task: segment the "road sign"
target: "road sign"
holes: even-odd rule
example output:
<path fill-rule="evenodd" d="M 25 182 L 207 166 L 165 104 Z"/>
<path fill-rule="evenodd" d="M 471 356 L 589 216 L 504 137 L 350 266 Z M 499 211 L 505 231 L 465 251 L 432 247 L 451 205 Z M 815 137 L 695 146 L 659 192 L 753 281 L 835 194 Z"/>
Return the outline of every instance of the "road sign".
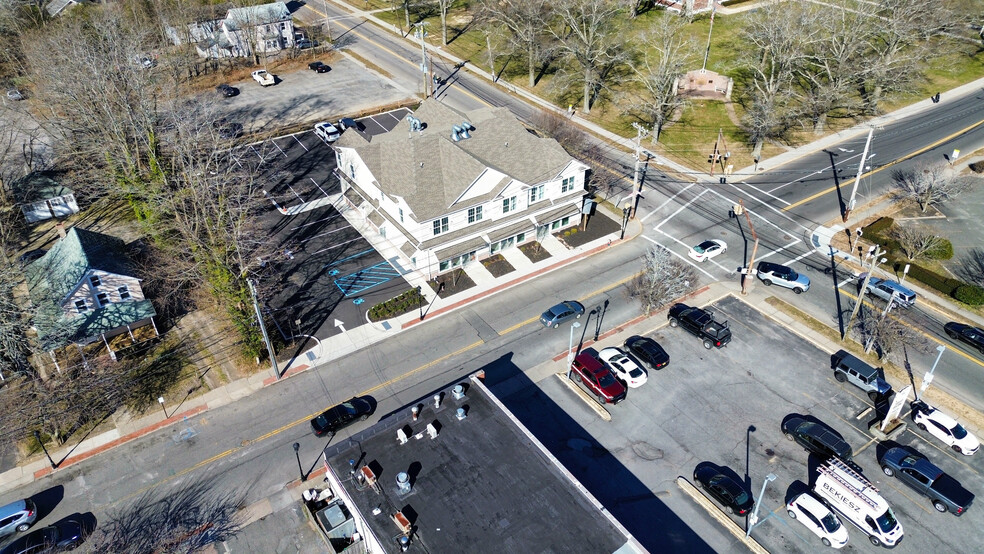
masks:
<path fill-rule="evenodd" d="M 901 409 L 908 399 L 908 396 L 912 389 L 910 384 L 896 394 L 888 411 L 885 418 L 882 422 L 880 428 L 883 432 L 888 422 L 898 418 L 901 412 Z"/>

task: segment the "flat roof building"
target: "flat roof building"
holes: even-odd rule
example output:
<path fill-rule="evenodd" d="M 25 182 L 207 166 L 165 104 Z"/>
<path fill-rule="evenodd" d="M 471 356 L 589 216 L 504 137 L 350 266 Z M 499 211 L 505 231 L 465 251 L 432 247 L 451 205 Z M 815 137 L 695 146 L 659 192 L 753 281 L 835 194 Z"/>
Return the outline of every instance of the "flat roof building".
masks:
<path fill-rule="evenodd" d="M 473 552 L 539 552 L 641 553 L 647 550 L 595 499 L 483 384 L 481 373 L 456 382 L 439 392 L 388 415 L 373 427 L 325 449 L 326 479 L 353 519 L 355 540 L 365 544 L 352 550 L 379 553 L 422 552 L 436 553 Z"/>

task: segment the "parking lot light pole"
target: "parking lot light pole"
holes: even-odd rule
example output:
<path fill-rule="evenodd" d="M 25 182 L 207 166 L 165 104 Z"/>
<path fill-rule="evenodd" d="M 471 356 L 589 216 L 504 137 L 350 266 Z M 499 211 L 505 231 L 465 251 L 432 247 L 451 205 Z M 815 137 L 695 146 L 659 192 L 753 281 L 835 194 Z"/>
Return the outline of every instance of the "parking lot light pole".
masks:
<path fill-rule="evenodd" d="M 299 454 L 299 450 L 300 446 L 298 442 L 294 442 L 292 446 L 297 460 L 300 476 L 302 482 L 306 481 L 306 477 L 300 460 Z"/>
<path fill-rule="evenodd" d="M 165 400 L 163 396 L 159 396 L 158 401 L 161 406 L 165 416 L 166 420 L 168 416 L 166 412 L 165 404 Z"/>
<path fill-rule="evenodd" d="M 756 500 L 753 512 L 749 518 L 749 525 L 746 534 L 746 539 L 749 537 L 751 532 L 758 523 L 758 518 L 757 513 L 759 509 L 767 484 L 778 477 L 774 474 L 770 473 L 765 477 L 760 494 L 757 500 Z"/>
<path fill-rule="evenodd" d="M 424 315 L 422 307 L 422 286 L 417 286 L 416 288 L 418 296 L 419 319 L 422 321 L 424 319 Z"/>
<path fill-rule="evenodd" d="M 41 438 L 39 431 L 35 430 L 34 432 L 34 436 L 41 447 L 45 454 L 48 459 L 52 469 L 57 469 L 57 464 L 53 461 L 44 444 Z"/>
<path fill-rule="evenodd" d="M 567 361 L 568 368 L 567 369 L 567 375 L 570 379 L 571 367 L 571 363 L 572 365 L 574 355 L 573 350 L 573 338 L 575 329 L 580 327 L 580 322 L 573 322 L 571 327 L 569 345 Z"/>
<path fill-rule="evenodd" d="M 919 395 L 923 394 L 930 385 L 933 379 L 934 372 L 943 354 L 946 349 L 946 345 L 938 345 L 937 347 L 938 355 L 933 365 L 928 373 L 923 378 L 920 388 Z"/>

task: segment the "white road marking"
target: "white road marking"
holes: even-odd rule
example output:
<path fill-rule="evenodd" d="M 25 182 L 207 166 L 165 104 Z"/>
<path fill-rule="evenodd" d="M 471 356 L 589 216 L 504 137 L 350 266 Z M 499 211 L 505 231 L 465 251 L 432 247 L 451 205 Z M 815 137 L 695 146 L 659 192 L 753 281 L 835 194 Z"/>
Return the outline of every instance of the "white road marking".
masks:
<path fill-rule="evenodd" d="M 771 198 L 788 206 L 790 203 L 766 191 L 748 183 L 744 181 L 742 181 L 736 184 L 729 182 L 728 184 L 734 188 L 741 190 L 736 185 L 739 184 L 749 188 L 757 191 Z"/>
<path fill-rule="evenodd" d="M 302 146 L 307 153 L 310 150 L 296 137 L 297 133 L 289 135 L 298 143 L 298 144 Z"/>
<path fill-rule="evenodd" d="M 699 271 L 700 271 L 706 275 L 711 279 L 715 279 L 715 277 L 697 265 L 687 257 L 681 255 L 668 248 L 665 249 L 673 255 L 694 266 Z M 659 230 L 660 233 L 674 241 L 686 245 L 683 242 Z M 663 246 L 654 239 L 643 234 L 643 238 L 657 245 Z"/>
<path fill-rule="evenodd" d="M 654 228 L 654 230 L 661 232 L 660 228 L 674 217 L 689 207 L 693 203 L 697 200 L 705 193 L 710 190 L 705 188 L 691 200 L 684 204 Z"/>
<path fill-rule="evenodd" d="M 771 251 L 766 254 L 759 257 L 758 260 L 761 260 L 768 257 L 779 253 L 793 246 L 802 242 L 801 240 L 797 239 L 792 242 L 775 250 Z"/>
<path fill-rule="evenodd" d="M 745 208 L 749 213 L 757 217 L 767 224 L 773 227 L 777 230 L 785 234 L 788 232 L 749 208 Z M 810 231 L 806 227 L 796 222 L 774 207 L 768 204 L 762 203 L 765 206 L 777 212 L 776 213 L 785 217 L 805 231 Z M 738 203 L 717 191 L 712 189 L 706 189 L 716 195 L 717 195 L 732 205 Z"/>
<path fill-rule="evenodd" d="M 778 186 L 770 190 L 769 192 L 775 192 L 775 191 L 785 187 L 796 183 L 805 179 L 825 172 L 832 169 L 829 167 L 824 167 L 824 168 L 803 176 L 794 180 Z M 861 157 L 860 154 L 856 154 L 856 155 L 849 157 L 842 161 L 842 163 L 847 162 L 855 158 Z"/>
<path fill-rule="evenodd" d="M 289 158 L 289 157 L 274 139 L 271 139 L 271 143 L 279 150 L 281 154 L 283 154 L 285 158 Z"/>
<path fill-rule="evenodd" d="M 657 212 L 663 208 L 672 201 L 678 196 L 690 188 L 695 185 L 695 183 L 691 183 L 676 193 L 659 206 L 651 211 L 640 220 L 641 223 L 645 223 L 646 219 Z"/>

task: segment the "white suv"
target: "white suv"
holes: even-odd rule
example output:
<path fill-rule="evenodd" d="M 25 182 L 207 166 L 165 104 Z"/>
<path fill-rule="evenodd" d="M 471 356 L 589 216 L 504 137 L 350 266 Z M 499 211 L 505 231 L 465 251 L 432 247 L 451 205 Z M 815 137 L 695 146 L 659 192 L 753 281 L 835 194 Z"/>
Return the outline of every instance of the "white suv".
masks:
<path fill-rule="evenodd" d="M 897 282 L 872 277 L 868 282 L 866 293 L 870 293 L 888 302 L 894 300 L 894 305 L 899 307 L 908 308 L 915 304 L 916 296 L 914 292 Z"/>
<path fill-rule="evenodd" d="M 340 137 L 340 133 L 339 129 L 329 122 L 319 122 L 314 127 L 315 134 L 325 142 L 329 144 L 335 142 Z"/>
<path fill-rule="evenodd" d="M 798 273 L 791 268 L 787 266 L 763 261 L 758 264 L 756 276 L 767 286 L 774 284 L 793 290 L 797 295 L 810 289 L 810 279 L 804 275 Z"/>

